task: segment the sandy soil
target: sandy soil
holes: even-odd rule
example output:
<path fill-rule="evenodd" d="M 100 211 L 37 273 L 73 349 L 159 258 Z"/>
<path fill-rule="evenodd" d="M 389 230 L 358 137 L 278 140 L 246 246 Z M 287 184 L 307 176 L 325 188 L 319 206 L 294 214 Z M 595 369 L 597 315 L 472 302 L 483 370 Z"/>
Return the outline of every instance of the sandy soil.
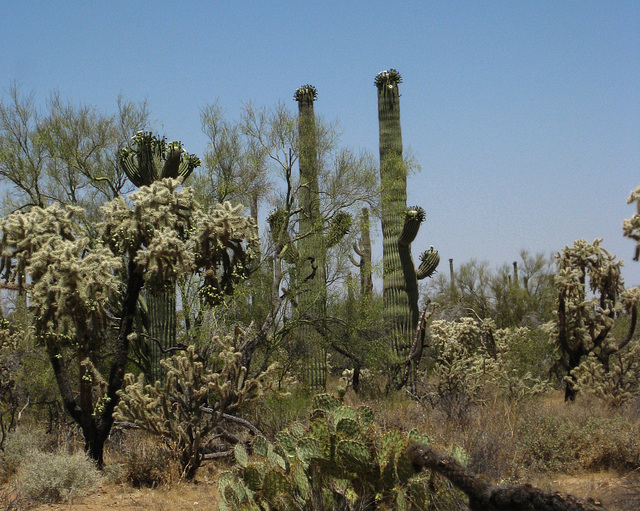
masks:
<path fill-rule="evenodd" d="M 100 511 L 104 510 L 137 511 L 141 510 L 174 511 L 192 510 L 201 511 L 217 510 L 217 495 L 216 485 L 213 480 L 204 480 L 195 484 L 179 483 L 155 489 L 136 489 L 126 485 L 116 485 L 106 482 L 95 492 L 72 503 L 36 506 L 35 509 L 42 510 Z M 584 499 L 590 497 L 599 502 L 609 511 L 631 511 L 638 502 L 640 491 L 640 484 L 633 485 L 629 478 L 609 471 L 591 474 L 577 475 L 559 475 L 542 478 L 531 483 L 541 488 L 557 490 Z"/>

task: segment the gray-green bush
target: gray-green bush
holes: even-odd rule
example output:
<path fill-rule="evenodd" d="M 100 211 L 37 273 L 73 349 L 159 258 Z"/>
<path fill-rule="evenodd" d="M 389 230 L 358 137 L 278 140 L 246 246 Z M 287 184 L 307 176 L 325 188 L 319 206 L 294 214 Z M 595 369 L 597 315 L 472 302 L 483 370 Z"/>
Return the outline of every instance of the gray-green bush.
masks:
<path fill-rule="evenodd" d="M 67 454 L 62 452 L 48 453 L 33 451 L 19 467 L 16 479 L 16 486 L 18 494 L 23 498 L 48 503 L 69 502 L 78 497 L 83 496 L 95 489 L 100 480 L 100 475 L 94 462 L 90 461 L 84 453 Z"/>

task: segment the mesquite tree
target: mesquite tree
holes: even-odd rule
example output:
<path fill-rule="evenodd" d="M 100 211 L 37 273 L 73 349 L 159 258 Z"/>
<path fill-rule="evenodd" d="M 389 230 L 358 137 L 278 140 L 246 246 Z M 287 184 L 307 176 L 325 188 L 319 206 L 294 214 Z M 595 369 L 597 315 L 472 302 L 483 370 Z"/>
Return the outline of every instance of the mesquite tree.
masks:
<path fill-rule="evenodd" d="M 21 94 L 20 88 L 14 85 L 9 88 L 7 98 L 0 98 L 0 182 L 7 187 L 2 199 L 3 212 L 7 213 L 33 206 L 45 207 L 53 203 L 77 205 L 85 209 L 87 219 L 85 230 L 92 237 L 100 206 L 105 202 L 130 191 L 127 178 L 117 162 L 117 152 L 148 120 L 146 103 L 137 104 L 118 98 L 116 112 L 112 115 L 104 114 L 91 105 L 75 105 L 66 101 L 57 93 L 52 93 L 43 112 L 38 109 L 33 96 Z"/>
<path fill-rule="evenodd" d="M 139 131 L 131 140 L 131 145 L 120 152 L 118 159 L 120 166 L 131 182 L 138 187 L 147 186 L 160 179 L 173 178 L 183 182 L 202 163 L 198 157 L 187 153 L 178 141 L 167 143 L 166 139 L 154 135 L 150 132 Z M 144 319 L 151 342 L 145 343 L 142 338 L 138 338 L 137 345 L 145 374 L 151 382 L 162 378 L 162 369 L 159 363 L 164 350 L 175 344 L 177 321 L 175 282 L 168 282 L 162 291 L 154 293 L 144 292 Z"/>
<path fill-rule="evenodd" d="M 558 294 L 558 307 L 556 327 L 557 342 L 561 352 L 560 364 L 566 369 L 565 386 L 565 401 L 574 400 L 577 392 L 576 383 L 577 371 L 583 363 L 591 364 L 597 360 L 604 374 L 609 374 L 613 368 L 611 363 L 614 355 L 622 355 L 624 348 L 632 341 L 637 319 L 637 305 L 640 300 L 640 289 L 635 287 L 625 290 L 620 272 L 622 263 L 600 245 L 602 239 L 597 239 L 592 243 L 588 243 L 584 240 L 576 240 L 572 247 L 566 246 L 557 256 L 558 271 L 554 281 Z M 615 319 L 624 313 L 630 314 L 630 322 L 626 334 L 619 336 L 611 335 Z M 583 386 L 586 380 L 582 378 Z"/>
<path fill-rule="evenodd" d="M 383 244 L 383 294 L 387 327 L 390 332 L 392 348 L 398 357 L 405 358 L 409 353 L 419 316 L 417 280 L 433 275 L 439 262 L 439 254 L 432 248 L 421 255 L 421 264 L 416 271 L 411 254 L 411 246 L 425 217 L 425 212 L 421 207 L 406 207 L 406 192 L 407 176 L 406 167 L 403 157 L 398 84 L 402 81 L 400 74 L 394 69 L 378 73 L 375 80 L 378 94 L 378 102 L 381 192 Z"/>
<path fill-rule="evenodd" d="M 65 409 L 82 430 L 88 454 L 101 465 L 103 460 L 103 447 L 113 424 L 112 413 L 118 402 L 117 392 L 122 386 L 137 311 L 139 294 L 143 286 L 157 290 L 162 289 L 168 279 L 178 279 L 195 272 L 204 274 L 202 293 L 210 303 L 217 303 L 223 295 L 232 292 L 258 248 L 257 229 L 252 219 L 241 216 L 241 207 L 233 208 L 227 202 L 205 213 L 194 200 L 192 190 L 179 188 L 180 181 L 172 179 L 163 179 L 130 195 L 128 201 L 121 197 L 106 203 L 101 209 L 103 220 L 97 227 L 103 242 L 92 245 L 83 233 L 83 209 L 76 207 L 35 207 L 28 211 L 13 213 L 1 221 L 3 268 L 14 278 L 22 267 L 29 279 L 28 302 L 32 312 L 35 335 L 45 348 L 52 366 Z M 117 337 L 110 347 L 111 325 L 118 321 Z M 105 363 L 105 347 L 113 354 Z M 124 263 L 124 290 L 120 271 Z"/>

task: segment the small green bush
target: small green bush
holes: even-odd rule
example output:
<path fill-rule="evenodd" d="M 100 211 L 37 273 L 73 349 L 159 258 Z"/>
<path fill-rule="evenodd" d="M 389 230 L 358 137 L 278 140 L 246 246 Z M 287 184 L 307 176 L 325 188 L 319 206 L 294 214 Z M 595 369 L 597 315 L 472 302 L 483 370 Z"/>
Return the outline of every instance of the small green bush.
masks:
<path fill-rule="evenodd" d="M 44 451 L 46 447 L 47 443 L 44 432 L 40 430 L 24 430 L 20 429 L 9 434 L 5 441 L 3 451 L 0 455 L 0 482 L 6 482 L 17 472 L 20 465 L 23 461 L 28 458 L 28 454 L 35 451 Z"/>
<path fill-rule="evenodd" d="M 47 453 L 32 451 L 19 467 L 17 472 L 16 487 L 21 498 L 48 503 L 69 502 L 76 498 L 87 494 L 97 486 L 100 480 L 100 475 L 93 462 L 88 459 L 84 453 L 67 454 L 62 452 L 54 453 Z"/>
<path fill-rule="evenodd" d="M 273 436 L 293 422 L 305 419 L 310 409 L 312 396 L 302 388 L 294 386 L 287 397 L 274 393 L 268 393 L 252 407 L 252 410 L 246 410 L 247 416 L 255 426 L 267 435 Z"/>
<path fill-rule="evenodd" d="M 584 445 L 579 451 L 578 455 L 583 468 L 590 470 L 610 469 L 619 470 L 637 470 L 640 466 L 640 436 L 637 424 L 632 423 L 620 416 L 616 416 L 609 418 L 594 418 L 588 421 L 580 430 L 581 439 Z"/>
<path fill-rule="evenodd" d="M 537 412 L 529 414 L 523 418 L 519 428 L 519 460 L 522 466 L 528 470 L 544 472 L 551 471 L 572 470 L 578 467 L 577 447 L 581 443 L 577 437 L 578 432 L 576 427 L 563 418 Z"/>
<path fill-rule="evenodd" d="M 524 468 L 543 472 L 547 471 L 596 470 L 606 469 L 619 470 L 634 470 L 640 467 L 640 425 L 621 415 L 603 415 L 607 409 L 600 410 L 591 403 L 584 402 L 585 408 L 566 407 L 560 410 L 530 411 L 522 418 L 518 430 L 518 458 Z"/>

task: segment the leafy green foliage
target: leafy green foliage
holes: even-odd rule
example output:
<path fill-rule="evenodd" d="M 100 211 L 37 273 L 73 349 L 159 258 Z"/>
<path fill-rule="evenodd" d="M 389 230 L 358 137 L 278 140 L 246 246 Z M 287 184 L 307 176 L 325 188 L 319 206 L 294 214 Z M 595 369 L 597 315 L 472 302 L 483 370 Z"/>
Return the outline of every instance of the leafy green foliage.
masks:
<path fill-rule="evenodd" d="M 494 320 L 499 328 L 526 326 L 535 329 L 553 319 L 553 313 L 556 306 L 557 294 L 553 281 L 555 272 L 552 258 L 540 253 L 533 255 L 524 250 L 520 254 L 520 260 L 513 263 L 513 267 L 506 265 L 496 269 L 489 268 L 488 263 L 472 260 L 461 265 L 454 272 L 452 259 L 450 263 L 451 269 L 449 276 L 442 272 L 434 276 L 427 289 L 434 301 L 441 306 L 441 316 L 451 319 L 468 315 L 468 309 L 481 318 Z"/>
<path fill-rule="evenodd" d="M 44 111 L 38 110 L 33 95 L 23 95 L 17 85 L 10 87 L 7 100 L 0 101 L 0 181 L 11 184 L 2 200 L 5 213 L 33 206 L 45 207 L 54 203 L 81 206 L 90 220 L 83 224 L 87 234 L 93 238 L 99 213 L 98 208 L 105 201 L 127 193 L 129 189 L 126 176 L 117 162 L 117 152 L 147 121 L 149 113 L 145 103 L 137 104 L 118 98 L 116 114 L 104 114 L 91 105 L 75 105 L 62 99 L 58 93 L 52 93 Z"/>

